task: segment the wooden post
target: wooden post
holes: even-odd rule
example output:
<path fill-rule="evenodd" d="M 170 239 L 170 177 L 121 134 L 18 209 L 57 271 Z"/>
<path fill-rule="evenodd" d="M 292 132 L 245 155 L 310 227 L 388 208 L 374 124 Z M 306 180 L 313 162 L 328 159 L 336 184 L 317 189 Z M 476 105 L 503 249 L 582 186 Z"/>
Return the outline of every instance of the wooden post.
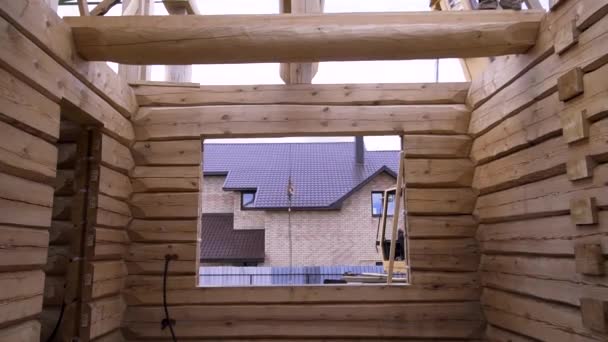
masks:
<path fill-rule="evenodd" d="M 396 241 L 400 211 L 400 205 L 404 183 L 403 181 L 404 177 L 404 165 L 405 153 L 403 150 L 399 155 L 399 168 L 396 189 L 395 195 L 395 199 L 393 219 L 393 223 L 390 248 L 388 274 L 387 281 L 388 285 L 392 283 L 393 272 L 394 268 L 394 261 L 396 249 Z"/>
<path fill-rule="evenodd" d="M 120 64 L 118 68 L 118 74 L 129 82 L 135 82 L 143 80 L 149 80 L 151 69 L 149 66 L 137 65 L 126 65 Z M 153 12 L 153 0 L 123 0 L 122 15 L 151 15 Z"/>
<path fill-rule="evenodd" d="M 286 84 L 310 84 L 312 81 L 318 70 L 318 63 L 280 63 L 280 76 Z M 324 0 L 279 0 L 281 13 L 301 14 L 308 13 L 323 13 L 324 4 Z"/>
<path fill-rule="evenodd" d="M 168 82 L 185 83 L 191 82 L 192 76 L 192 65 L 165 65 L 165 76 L 164 80 Z M 190 3 L 187 1 L 180 1 L 173 0 L 169 1 L 162 1 L 169 15 L 188 15 L 189 13 Z"/>

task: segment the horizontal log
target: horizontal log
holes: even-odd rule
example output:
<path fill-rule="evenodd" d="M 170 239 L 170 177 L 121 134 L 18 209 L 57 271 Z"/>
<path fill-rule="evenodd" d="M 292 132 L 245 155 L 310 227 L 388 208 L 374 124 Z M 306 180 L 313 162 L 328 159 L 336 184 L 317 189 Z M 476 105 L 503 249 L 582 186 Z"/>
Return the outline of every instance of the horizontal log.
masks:
<path fill-rule="evenodd" d="M 534 340 L 528 337 L 523 336 L 510 331 L 505 330 L 490 324 L 486 326 L 485 336 L 487 340 L 494 342 L 534 342 Z"/>
<path fill-rule="evenodd" d="M 0 135 L 2 138 L 0 141 L 0 171 L 36 181 L 45 182 L 51 184 L 56 175 L 57 163 L 57 147 L 40 138 L 27 133 L 22 130 L 4 122 L 0 121 Z"/>
<path fill-rule="evenodd" d="M 443 187 L 470 187 L 473 180 L 473 165 L 469 159 L 408 159 L 406 162 L 405 177 L 408 188 L 420 187 L 420 188 Z"/>
<path fill-rule="evenodd" d="M 302 286 L 290 288 L 286 287 L 204 288 L 195 288 L 196 276 L 171 276 L 167 282 L 167 300 L 174 305 L 215 304 L 323 303 L 355 303 L 384 302 L 430 301 L 479 300 L 479 286 L 476 272 L 459 273 L 447 272 L 440 273 L 419 271 L 414 274 L 414 281 L 413 285 L 406 287 L 380 285 L 371 287 L 336 286 L 329 287 L 309 286 Z M 127 285 L 124 292 L 125 298 L 130 305 L 162 305 L 162 274 L 142 276 L 130 275 L 127 279 Z M 436 287 L 437 282 L 444 285 L 440 288 Z"/>
<path fill-rule="evenodd" d="M 199 197 L 198 193 L 152 193 L 148 194 L 134 194 L 130 200 L 131 210 L 134 218 L 196 218 L 200 216 L 198 209 L 199 203 Z"/>
<path fill-rule="evenodd" d="M 192 242 L 197 240 L 197 220 L 146 220 L 134 219 L 131 223 L 128 229 L 130 240 L 134 242 Z"/>
<path fill-rule="evenodd" d="M 51 223 L 53 209 L 52 208 L 16 201 L 0 198 L 0 223 L 5 224 L 11 224 L 20 225 L 43 228 L 48 228 Z"/>
<path fill-rule="evenodd" d="M 608 283 L 607 277 L 586 276 L 576 272 L 575 258 L 549 257 L 534 255 L 527 256 L 521 255 L 483 255 L 481 261 L 479 269 L 484 272 L 498 272 L 507 274 L 532 277 L 532 278 L 553 280 L 573 284 L 582 284 L 605 288 Z M 608 264 L 606 268 L 608 271 Z"/>
<path fill-rule="evenodd" d="M 44 265 L 43 269 L 45 273 L 49 275 L 62 276 L 66 274 L 70 263 L 73 257 L 73 254 L 71 250 L 70 246 L 60 246 L 52 245 L 48 247 L 48 253 L 46 265 Z"/>
<path fill-rule="evenodd" d="M 97 204 L 98 204 L 98 208 L 125 216 L 131 216 L 130 211 L 128 204 L 120 200 L 100 194 L 99 193 Z"/>
<path fill-rule="evenodd" d="M 470 112 L 464 105 L 418 105 L 396 106 L 329 106 L 307 105 L 243 105 L 239 106 L 160 107 L 142 107 L 133 118 L 137 140 L 172 139 L 197 139 L 201 137 L 257 137 L 311 135 L 368 135 L 414 133 L 420 134 L 429 133 L 466 134 Z"/>
<path fill-rule="evenodd" d="M 92 252 L 92 256 L 95 260 L 118 259 L 122 259 L 128 250 L 129 239 L 126 230 L 111 229 L 96 227 L 95 230 L 95 244 Z"/>
<path fill-rule="evenodd" d="M 408 221 L 409 236 L 411 239 L 424 238 L 451 238 L 474 237 L 477 230 L 477 222 L 473 216 L 469 215 L 461 215 L 457 216 L 408 216 Z"/>
<path fill-rule="evenodd" d="M 422 270 L 433 271 L 476 271 L 479 264 L 479 252 L 476 240 L 471 238 L 465 238 L 461 239 L 413 239 L 409 241 L 411 267 L 414 272 Z"/>
<path fill-rule="evenodd" d="M 91 340 L 108 333 L 120 327 L 123 316 L 126 309 L 126 305 L 120 296 L 114 296 L 97 300 L 84 305 L 83 310 L 85 314 L 89 319 L 88 326 L 80 331 L 84 331 L 85 336 Z"/>
<path fill-rule="evenodd" d="M 97 211 L 96 224 L 101 227 L 120 228 L 126 228 L 131 220 L 131 217 L 126 215 L 121 214 L 99 208 Z"/>
<path fill-rule="evenodd" d="M 36 320 L 32 320 L 20 324 L 0 329 L 0 340 L 9 341 L 37 341 L 40 339 L 41 327 L 40 322 Z"/>
<path fill-rule="evenodd" d="M 0 273 L 0 301 L 0 326 L 6 323 L 33 316 L 39 313 L 42 309 L 44 282 L 44 272 L 38 271 Z"/>
<path fill-rule="evenodd" d="M 487 322 L 512 330 L 521 332 L 536 339 L 558 341 L 568 340 L 589 341 L 601 341 L 602 339 L 599 334 L 595 335 L 583 327 L 580 317 L 580 311 L 569 306 L 556 304 L 512 294 L 497 290 L 485 289 L 480 302 L 485 306 L 491 308 L 490 314 L 486 311 Z M 509 319 L 504 316 L 495 317 L 493 309 L 517 317 L 514 319 Z M 521 320 L 526 320 L 531 322 L 520 327 L 517 323 Z"/>
<path fill-rule="evenodd" d="M 127 271 L 126 264 L 121 260 L 116 260 L 114 261 L 96 261 L 88 263 L 86 272 L 89 274 L 92 280 L 90 287 L 90 292 L 85 297 L 86 300 L 95 299 L 118 293 L 123 289 L 126 281 Z"/>
<path fill-rule="evenodd" d="M 108 196 L 114 197 L 118 199 L 124 200 L 128 199 L 132 192 L 131 184 L 128 176 L 103 166 L 100 166 L 99 187 L 99 192 Z"/>
<path fill-rule="evenodd" d="M 163 178 L 159 177 L 157 178 L 132 178 L 131 181 L 134 193 L 157 192 L 199 192 L 199 178 Z"/>
<path fill-rule="evenodd" d="M 22 128 L 32 134 L 43 138 L 49 141 L 57 140 L 59 136 L 60 109 L 59 105 L 50 100 L 14 76 L 3 68 L 0 68 L 0 89 L 2 89 L 0 97 L 0 117 L 12 123 L 17 124 Z"/>
<path fill-rule="evenodd" d="M 77 229 L 75 225 L 70 221 L 52 221 L 51 226 L 49 230 L 49 243 L 53 245 L 65 245 L 70 244 L 72 240 L 77 236 Z"/>
<path fill-rule="evenodd" d="M 608 211 L 600 211 L 598 223 L 592 231 L 579 229 L 573 224 L 570 216 L 566 215 L 520 221 L 490 224 L 481 224 L 477 235 L 483 254 L 496 254 L 505 253 L 509 254 L 518 253 L 535 255 L 574 256 L 574 245 L 583 241 L 600 241 L 606 249 L 608 255 Z"/>
<path fill-rule="evenodd" d="M 505 119 L 519 112 L 539 100 L 557 91 L 557 82 L 558 78 L 575 67 L 580 67 L 585 73 L 590 72 L 604 65 L 608 60 L 608 33 L 604 28 L 608 23 L 608 16 L 604 18 L 580 35 L 578 44 L 576 49 L 571 49 L 560 55 L 555 54 L 542 61 L 512 83 L 507 86 L 485 103 L 473 111 L 469 128 L 469 133 L 476 136 L 481 135 Z"/>
<path fill-rule="evenodd" d="M 469 83 L 415 83 L 393 84 L 317 84 L 257 85 L 181 87 L 171 86 L 134 85 L 134 89 L 140 106 L 157 107 L 163 107 L 219 105 L 265 105 L 284 104 L 307 105 L 416 105 L 443 104 L 464 104 Z"/>
<path fill-rule="evenodd" d="M 43 1 L 35 1 L 27 3 L 16 2 L 8 0 L 1 0 L 0 15 L 24 31 L 29 38 L 90 88 L 98 95 L 127 117 L 137 110 L 137 101 L 133 91 L 125 80 L 120 77 L 105 63 L 92 63 L 84 61 L 75 50 L 71 29 L 54 10 Z"/>
<path fill-rule="evenodd" d="M 578 283 L 574 281 L 564 281 L 527 275 L 523 275 L 495 272 L 481 272 L 481 279 L 484 287 L 489 287 L 506 291 L 535 297 L 541 299 L 554 302 L 558 302 L 574 306 L 580 306 L 580 299 L 585 297 L 608 300 L 608 288 L 592 284 L 588 284 L 584 282 Z"/>
<path fill-rule="evenodd" d="M 54 190 L 52 186 L 32 181 L 15 176 L 3 173 L 0 173 L 0 198 L 27 203 L 49 208 L 53 206 L 53 192 Z"/>
<path fill-rule="evenodd" d="M 434 58 L 492 56 L 522 53 L 534 45 L 543 14 L 539 11 L 497 13 L 461 12 L 447 12 L 362 13 L 317 15 L 273 15 L 205 17 L 195 16 L 171 16 L 164 18 L 145 16 L 117 18 L 109 17 L 74 17 L 64 18 L 71 27 L 78 52 L 87 60 L 110 61 L 126 64 L 202 64 L 225 63 L 294 62 L 365 60 L 396 60 Z"/>
<path fill-rule="evenodd" d="M 74 178 L 74 170 L 58 170 L 54 184 L 54 191 L 55 195 L 60 196 L 73 196 L 75 191 Z"/>
<path fill-rule="evenodd" d="M 139 142 L 135 143 L 132 148 L 133 156 L 138 166 L 151 165 L 201 165 L 202 143 L 201 139 L 193 139 L 195 140 L 156 141 Z"/>
<path fill-rule="evenodd" d="M 200 166 L 136 166 L 130 174 L 131 178 L 184 178 L 182 177 L 200 178 L 202 175 L 202 170 Z"/>
<path fill-rule="evenodd" d="M 383 337 L 424 337 L 463 338 L 462 334 L 466 331 L 469 337 L 479 336 L 478 329 L 481 325 L 481 311 L 478 303 L 428 303 L 353 305 L 318 305 L 242 306 L 218 306 L 214 315 L 198 306 L 180 306 L 171 308 L 172 316 L 182 323 L 181 335 L 188 337 L 289 337 L 323 337 L 330 336 L 343 337 L 347 336 L 354 337 L 366 336 Z M 161 313 L 157 308 L 136 307 L 129 309 L 125 315 L 127 334 L 132 333 L 137 337 L 156 337 L 165 336 L 165 332 L 159 329 L 144 331 L 143 327 L 151 325 Z M 195 325 L 205 325 L 206 329 L 195 329 Z M 405 327 L 412 326 L 417 323 L 417 329 L 405 329 Z M 457 320 L 466 324 L 456 324 Z"/>
<path fill-rule="evenodd" d="M 407 189 L 407 209 L 410 214 L 438 215 L 457 214 L 468 214 L 472 213 L 475 206 L 475 201 L 476 197 L 472 190 L 468 188 L 456 188 L 452 189 Z"/>
<path fill-rule="evenodd" d="M 103 165 L 114 169 L 127 174 L 135 165 L 131 152 L 128 147 L 122 144 L 108 135 L 104 134 L 102 136 L 102 151 L 101 160 Z"/>
<path fill-rule="evenodd" d="M 595 197 L 599 206 L 604 207 L 608 206 L 608 194 L 605 190 L 605 185 L 608 178 L 608 164 L 602 164 L 594 170 L 595 176 L 591 179 L 584 180 L 573 184 L 565 174 L 540 181 L 478 197 L 475 212 L 481 222 L 494 222 L 566 214 L 570 213 L 570 199 L 580 197 Z"/>
<path fill-rule="evenodd" d="M 472 140 L 469 136 L 463 135 L 404 135 L 404 148 L 407 158 L 468 158 L 470 148 Z M 406 164 L 409 162 L 407 159 Z"/>
<path fill-rule="evenodd" d="M 63 103 L 78 108 L 75 112 L 65 111 L 73 120 L 81 122 L 91 122 L 91 118 L 103 124 L 103 130 L 108 134 L 125 142 L 131 141 L 134 136 L 133 128 L 128 119 L 73 74 L 67 70 L 45 51 L 35 44 L 19 30 L 3 18 L 0 18 L 0 40 L 7 42 L 6 47 L 0 51 L 0 62 L 12 73 L 24 82 L 57 103 L 64 101 Z M 3 5 L 12 1 L 4 0 L 2 9 L 12 7 L 12 5 Z M 41 23 L 47 20 L 36 20 Z"/>
<path fill-rule="evenodd" d="M 14 269 L 22 269 L 45 265 L 47 257 L 47 249 L 49 242 L 49 235 L 48 231 L 40 229 L 31 229 L 23 227 L 12 227 L 0 225 L 0 262 L 0 271 L 6 271 Z"/>

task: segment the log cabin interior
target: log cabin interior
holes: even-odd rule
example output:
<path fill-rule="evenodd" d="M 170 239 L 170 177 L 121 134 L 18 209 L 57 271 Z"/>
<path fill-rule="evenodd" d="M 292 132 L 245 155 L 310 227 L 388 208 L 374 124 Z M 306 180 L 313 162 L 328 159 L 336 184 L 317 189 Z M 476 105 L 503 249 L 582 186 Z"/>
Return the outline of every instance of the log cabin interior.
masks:
<path fill-rule="evenodd" d="M 608 0 L 552 0 L 544 10 L 538 1 L 527 1 L 524 10 L 475 11 L 467 1 L 431 1 L 433 12 L 323 14 L 323 1 L 281 0 L 281 15 L 204 16 L 193 1 L 164 1 L 170 16 L 149 16 L 150 0 L 122 0 L 122 16 L 103 16 L 117 1 L 104 0 L 90 5 L 78 0 L 81 16 L 60 18 L 56 0 L 0 0 L 0 341 L 345 341 L 608 341 L 608 93 Z M 298 136 L 368 136 L 389 134 L 402 136 L 405 165 L 413 169 L 405 174 L 411 282 L 407 287 L 390 284 L 281 287 L 197 288 L 202 150 L 202 138 Z M 320 61 L 428 59 L 461 58 L 467 83 L 310 84 Z M 245 86 L 209 86 L 191 82 L 187 74 L 192 64 L 280 62 L 283 85 Z M 168 65 L 166 82 L 152 82 L 146 77 L 149 65 Z M 445 185 L 445 163 L 462 168 L 457 186 Z M 117 73 L 105 62 L 119 63 Z"/>

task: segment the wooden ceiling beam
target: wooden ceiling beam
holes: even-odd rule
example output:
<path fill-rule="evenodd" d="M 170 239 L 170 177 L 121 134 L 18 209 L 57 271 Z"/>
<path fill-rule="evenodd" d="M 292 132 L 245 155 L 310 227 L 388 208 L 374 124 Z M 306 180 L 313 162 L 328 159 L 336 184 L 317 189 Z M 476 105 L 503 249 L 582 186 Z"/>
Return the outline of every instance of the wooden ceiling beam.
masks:
<path fill-rule="evenodd" d="M 522 53 L 534 45 L 540 23 L 545 14 L 541 11 L 460 11 L 453 12 L 359 13 L 308 15 L 232 15 L 210 16 L 86 17 L 66 17 L 65 21 L 71 26 L 78 52 L 87 60 L 110 61 L 127 64 L 192 64 L 335 61 L 364 60 L 393 60 L 492 56 Z"/>

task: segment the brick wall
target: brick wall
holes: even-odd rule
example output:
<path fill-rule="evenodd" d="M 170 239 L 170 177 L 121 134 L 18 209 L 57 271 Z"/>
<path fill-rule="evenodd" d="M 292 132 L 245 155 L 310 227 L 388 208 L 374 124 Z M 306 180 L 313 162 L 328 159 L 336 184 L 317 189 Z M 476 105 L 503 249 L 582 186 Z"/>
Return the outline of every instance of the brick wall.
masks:
<path fill-rule="evenodd" d="M 222 188 L 225 178 L 220 176 L 208 176 L 204 178 L 202 213 L 235 212 L 235 229 L 265 229 L 266 266 L 290 266 L 289 221 L 291 219 L 291 257 L 293 266 L 342 265 L 372 265 L 381 259 L 375 247 L 376 233 L 379 219 L 371 216 L 371 192 L 383 190 L 394 185 L 395 179 L 382 173 L 345 200 L 340 210 L 292 211 L 290 215 L 285 211 L 274 211 L 240 210 L 240 193 L 223 191 Z M 391 220 L 388 225 L 390 231 Z"/>

